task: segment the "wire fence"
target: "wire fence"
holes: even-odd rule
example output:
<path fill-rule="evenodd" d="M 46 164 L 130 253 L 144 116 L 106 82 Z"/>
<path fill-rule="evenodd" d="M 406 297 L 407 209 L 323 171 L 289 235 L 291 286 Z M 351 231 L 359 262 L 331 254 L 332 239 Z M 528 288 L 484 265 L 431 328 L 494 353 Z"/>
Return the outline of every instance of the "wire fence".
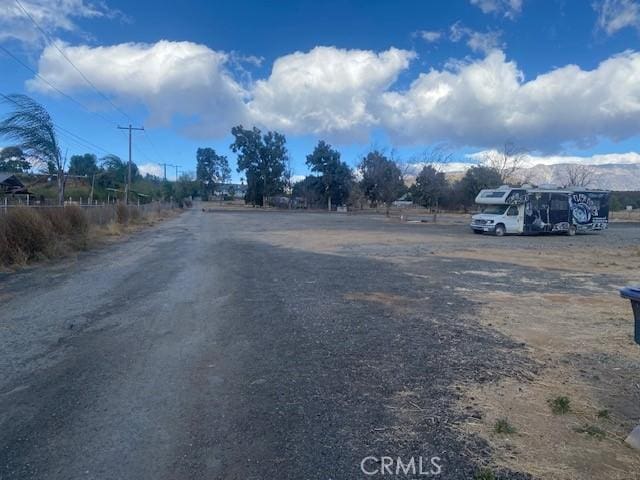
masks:
<path fill-rule="evenodd" d="M 102 225 L 121 220 L 124 215 L 128 219 L 133 219 L 141 217 L 145 217 L 150 214 L 172 209 L 176 207 L 176 203 L 172 201 L 168 202 L 157 201 L 146 203 L 124 205 L 124 203 L 112 201 L 110 203 L 94 201 L 93 203 L 85 202 L 79 198 L 75 201 L 71 198 L 67 200 L 61 205 L 51 202 L 29 201 L 12 198 L 10 202 L 10 197 L 0 198 L 0 215 L 6 214 L 14 209 L 25 208 L 37 210 L 66 208 L 71 207 L 81 208 L 86 215 L 90 224 Z"/>

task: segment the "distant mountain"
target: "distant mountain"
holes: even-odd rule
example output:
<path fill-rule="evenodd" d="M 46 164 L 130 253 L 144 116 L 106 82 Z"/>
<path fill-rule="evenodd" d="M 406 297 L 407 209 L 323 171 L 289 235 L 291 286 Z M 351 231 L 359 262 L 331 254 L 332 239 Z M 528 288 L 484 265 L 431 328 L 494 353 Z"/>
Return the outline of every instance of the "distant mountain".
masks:
<path fill-rule="evenodd" d="M 619 191 L 640 191 L 640 163 L 635 163 L 631 164 L 611 163 L 612 164 L 585 165 L 593 172 L 592 181 L 589 185 L 590 188 L 595 188 Z M 528 179 L 528 183 L 539 185 L 546 184 L 562 185 L 567 183 L 567 168 L 569 164 L 561 164 L 547 165 L 540 164 L 529 168 L 522 169 L 519 174 L 524 178 Z"/>

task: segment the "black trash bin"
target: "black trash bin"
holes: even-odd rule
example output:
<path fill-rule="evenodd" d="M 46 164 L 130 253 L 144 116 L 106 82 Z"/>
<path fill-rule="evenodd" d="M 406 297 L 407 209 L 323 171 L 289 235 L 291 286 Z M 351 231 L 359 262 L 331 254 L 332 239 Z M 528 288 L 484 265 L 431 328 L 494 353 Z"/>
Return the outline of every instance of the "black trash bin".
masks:
<path fill-rule="evenodd" d="M 633 287 L 626 287 L 621 289 L 620 292 L 621 297 L 625 298 L 630 300 L 632 307 L 635 319 L 635 342 L 640 344 L 640 286 Z"/>

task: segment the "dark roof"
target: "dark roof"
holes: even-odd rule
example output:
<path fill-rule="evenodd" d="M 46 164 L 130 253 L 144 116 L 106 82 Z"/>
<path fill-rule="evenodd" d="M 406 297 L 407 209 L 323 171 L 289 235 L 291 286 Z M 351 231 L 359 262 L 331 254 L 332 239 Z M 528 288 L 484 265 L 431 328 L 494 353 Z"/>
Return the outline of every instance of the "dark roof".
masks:
<path fill-rule="evenodd" d="M 21 181 L 17 178 L 15 174 L 10 172 L 0 172 L 0 183 L 10 185 L 20 186 L 24 186 Z"/>
<path fill-rule="evenodd" d="M 26 189 L 24 184 L 20 181 L 16 175 L 10 172 L 0 172 L 0 185 L 10 192 L 17 193 L 28 193 Z"/>

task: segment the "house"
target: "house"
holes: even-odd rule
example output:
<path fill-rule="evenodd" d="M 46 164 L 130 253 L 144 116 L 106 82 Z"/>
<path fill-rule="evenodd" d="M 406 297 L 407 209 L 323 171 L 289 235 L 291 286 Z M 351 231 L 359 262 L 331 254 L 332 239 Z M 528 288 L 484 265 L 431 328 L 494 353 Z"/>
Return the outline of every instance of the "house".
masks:
<path fill-rule="evenodd" d="M 18 179 L 16 175 L 10 172 L 0 172 L 0 195 L 27 194 L 29 194 L 25 185 Z"/>

